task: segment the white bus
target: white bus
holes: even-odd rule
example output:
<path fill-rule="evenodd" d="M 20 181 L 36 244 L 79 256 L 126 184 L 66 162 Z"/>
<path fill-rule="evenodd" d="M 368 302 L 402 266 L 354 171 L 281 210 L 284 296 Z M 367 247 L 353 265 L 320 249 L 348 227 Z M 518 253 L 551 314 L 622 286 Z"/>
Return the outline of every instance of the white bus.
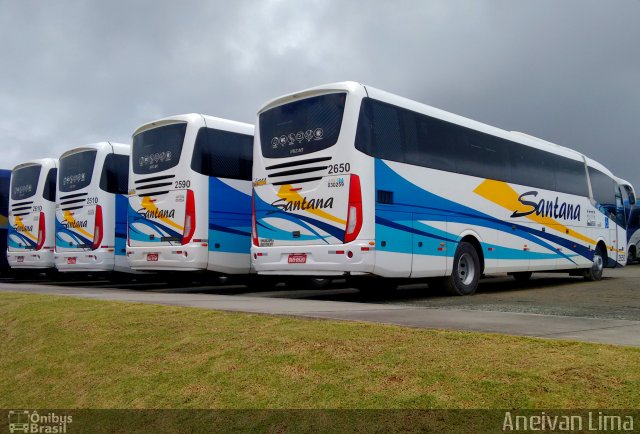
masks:
<path fill-rule="evenodd" d="M 250 273 L 251 187 L 252 151 L 254 126 L 248 124 L 197 114 L 185 114 L 158 120 L 139 127 L 133 134 L 132 156 L 129 180 L 128 237 L 127 257 L 132 268 L 138 270 L 159 270 L 180 271 L 207 270 L 224 274 L 246 274 Z"/>
<path fill-rule="evenodd" d="M 640 259 L 640 206 L 637 202 L 637 198 L 634 187 L 628 181 L 618 178 L 617 181 L 620 187 L 626 222 L 627 236 L 627 265 Z"/>
<path fill-rule="evenodd" d="M 260 274 L 348 276 L 360 287 L 392 286 L 394 280 L 371 279 L 358 281 L 358 277 L 375 276 L 394 278 L 432 278 L 457 295 L 473 294 L 482 274 L 511 273 L 518 279 L 528 279 L 533 271 L 562 270 L 594 280 L 601 278 L 604 266 L 624 265 L 624 252 L 617 245 L 624 231 L 601 205 L 615 204 L 615 190 L 611 172 L 593 161 L 587 170 L 586 159 L 575 151 L 524 135 L 508 132 L 358 83 L 346 82 L 316 87 L 272 100 L 260 108 L 254 148 L 252 254 L 255 270 Z"/>
<path fill-rule="evenodd" d="M 15 166 L 12 172 L 10 187 L 8 240 L 7 245 L 7 257 L 10 266 L 15 269 L 54 269 L 55 221 L 55 205 L 56 183 L 58 160 L 50 158 L 43 158 L 29 161 Z"/>
<path fill-rule="evenodd" d="M 116 143 L 102 142 L 67 150 L 59 159 L 58 188 L 56 207 L 56 244 L 55 263 L 58 270 L 62 272 L 126 272 L 130 271 L 126 258 L 127 202 L 130 146 Z"/>

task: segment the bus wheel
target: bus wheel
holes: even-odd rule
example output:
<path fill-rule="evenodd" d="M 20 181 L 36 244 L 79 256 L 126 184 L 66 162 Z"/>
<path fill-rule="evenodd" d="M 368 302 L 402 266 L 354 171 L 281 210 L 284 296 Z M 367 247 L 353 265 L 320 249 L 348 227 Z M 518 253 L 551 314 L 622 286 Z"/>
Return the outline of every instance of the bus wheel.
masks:
<path fill-rule="evenodd" d="M 455 295 L 470 295 L 474 294 L 477 288 L 481 273 L 479 257 L 474 247 L 469 243 L 463 241 L 459 243 L 455 253 L 453 266 L 452 275 L 445 278 L 445 288 L 451 293 Z"/>
<path fill-rule="evenodd" d="M 584 271 L 584 276 L 585 280 L 592 281 L 597 281 L 601 280 L 603 274 L 604 264 L 604 257 L 601 247 L 597 247 L 594 252 L 594 256 L 592 266 L 588 269 Z"/>
<path fill-rule="evenodd" d="M 519 282 L 523 282 L 527 281 L 531 278 L 532 274 L 532 272 L 513 272 L 515 273 L 510 273 L 511 276 L 513 276 L 515 280 Z"/>
<path fill-rule="evenodd" d="M 633 263 L 637 258 L 637 254 L 635 246 L 631 246 L 628 252 L 626 265 L 629 265 Z"/>

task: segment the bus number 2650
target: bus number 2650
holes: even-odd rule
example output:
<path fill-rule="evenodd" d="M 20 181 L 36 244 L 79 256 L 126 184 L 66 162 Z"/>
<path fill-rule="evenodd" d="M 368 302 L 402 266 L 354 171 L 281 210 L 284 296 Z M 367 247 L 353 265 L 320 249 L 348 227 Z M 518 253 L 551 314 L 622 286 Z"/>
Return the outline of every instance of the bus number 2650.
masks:
<path fill-rule="evenodd" d="M 328 174 L 348 173 L 350 170 L 350 163 L 342 163 L 338 164 L 328 165 L 329 170 Z"/>

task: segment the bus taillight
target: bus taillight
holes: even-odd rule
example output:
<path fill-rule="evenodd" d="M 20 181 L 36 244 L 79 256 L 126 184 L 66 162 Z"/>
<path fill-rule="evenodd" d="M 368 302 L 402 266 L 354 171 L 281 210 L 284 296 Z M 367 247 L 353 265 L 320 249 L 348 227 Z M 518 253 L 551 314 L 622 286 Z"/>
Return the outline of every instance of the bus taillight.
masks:
<path fill-rule="evenodd" d="M 95 250 L 99 248 L 103 238 L 103 223 L 102 206 L 98 205 L 97 204 L 95 212 L 95 221 L 93 241 L 92 246 L 92 250 Z"/>
<path fill-rule="evenodd" d="M 348 209 L 347 222 L 344 240 L 345 243 L 355 240 L 359 233 L 362 225 L 362 197 L 359 176 L 352 174 L 350 180 Z"/>
<path fill-rule="evenodd" d="M 192 190 L 187 190 L 186 208 L 185 212 L 184 229 L 182 241 L 183 245 L 190 242 L 194 234 L 195 230 L 196 220 L 195 203 L 194 194 Z"/>
<path fill-rule="evenodd" d="M 46 236 L 46 230 L 45 217 L 44 212 L 40 212 L 39 216 L 38 237 L 36 248 L 36 250 L 40 250 L 43 246 L 45 242 Z"/>
<path fill-rule="evenodd" d="M 253 192 L 252 197 L 252 242 L 254 246 L 258 246 L 259 244 L 258 239 L 257 228 L 256 219 L 255 200 L 254 198 L 255 192 Z"/>

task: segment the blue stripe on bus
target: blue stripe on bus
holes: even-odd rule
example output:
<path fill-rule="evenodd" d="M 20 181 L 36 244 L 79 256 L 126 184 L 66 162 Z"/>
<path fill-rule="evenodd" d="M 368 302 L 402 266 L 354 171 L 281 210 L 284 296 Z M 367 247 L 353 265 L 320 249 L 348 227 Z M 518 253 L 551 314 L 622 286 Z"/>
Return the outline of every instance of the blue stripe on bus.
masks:
<path fill-rule="evenodd" d="M 248 254 L 251 246 L 251 196 L 234 188 L 216 177 L 209 177 L 208 224 L 208 250 L 215 252 Z"/>
<path fill-rule="evenodd" d="M 375 159 L 375 167 L 376 189 L 394 191 L 394 205 L 376 205 L 376 216 L 383 212 L 386 207 L 396 211 L 403 211 L 407 213 L 433 214 L 439 216 L 441 221 L 457 223 L 466 223 L 486 227 L 515 235 L 513 227 L 517 229 L 517 235 L 551 251 L 554 257 L 562 257 L 572 262 L 571 256 L 556 250 L 548 241 L 555 243 L 592 261 L 594 255 L 593 251 L 573 241 L 517 223 L 508 223 L 460 204 L 441 197 L 422 189 L 401 176 L 391 169 L 383 160 Z M 527 252 L 533 257 L 535 252 Z"/>

